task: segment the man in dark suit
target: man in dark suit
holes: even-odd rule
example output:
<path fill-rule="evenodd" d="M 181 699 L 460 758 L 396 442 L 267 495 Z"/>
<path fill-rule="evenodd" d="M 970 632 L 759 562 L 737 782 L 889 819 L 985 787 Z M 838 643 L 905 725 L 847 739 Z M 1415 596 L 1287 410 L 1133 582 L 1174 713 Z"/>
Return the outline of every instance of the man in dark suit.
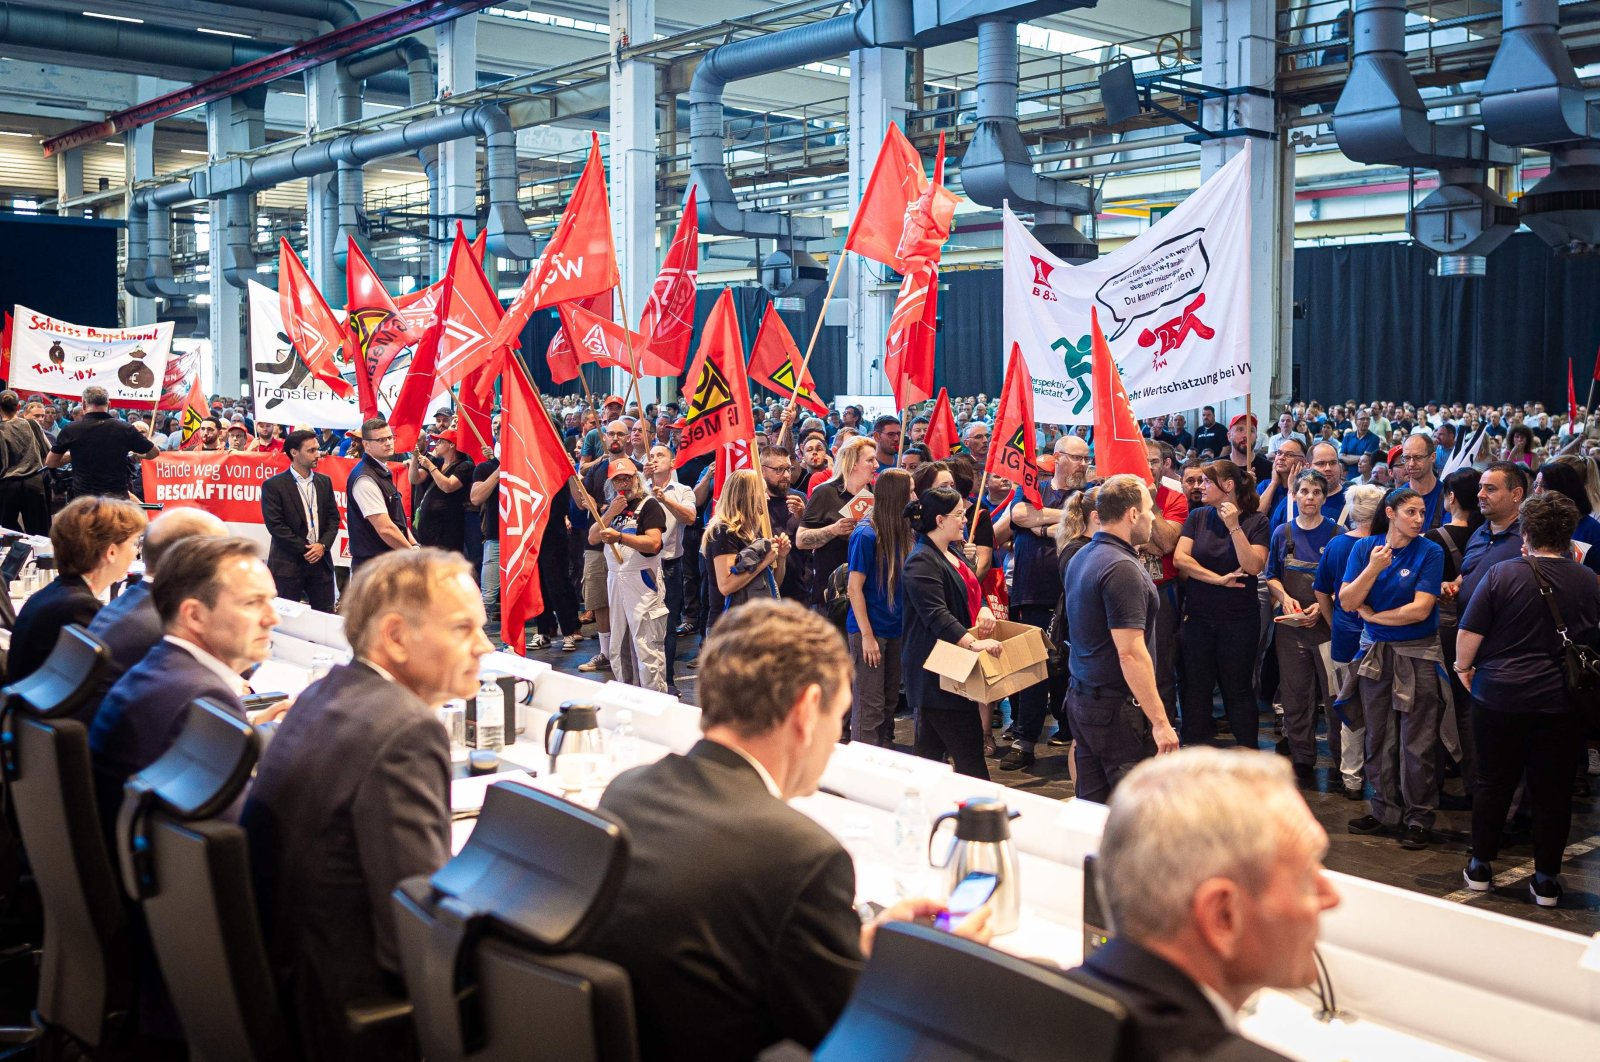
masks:
<path fill-rule="evenodd" d="M 96 712 L 88 740 L 106 827 L 114 826 L 125 780 L 166 753 L 186 721 L 188 705 L 199 696 L 211 699 L 245 719 L 242 697 L 249 690 L 240 672 L 270 656 L 272 630 L 278 623 L 273 582 L 253 542 L 237 537 L 190 537 L 185 540 L 181 562 L 169 564 L 150 592 L 164 635 L 148 653 L 114 683 Z"/>
<path fill-rule="evenodd" d="M 335 605 L 335 577 L 332 551 L 340 528 L 339 513 L 330 477 L 314 471 L 322 451 L 315 431 L 297 430 L 287 435 L 283 446 L 291 461 L 289 469 L 266 480 L 262 487 L 263 520 L 271 539 L 267 564 L 276 582 L 280 598 L 307 601 L 314 610 L 332 613 Z"/>
<path fill-rule="evenodd" d="M 140 554 L 145 567 L 144 579 L 126 589 L 98 612 L 87 629 L 106 645 L 111 653 L 103 683 L 105 690 L 142 659 L 163 637 L 162 623 L 152 599 L 151 592 L 161 560 L 175 543 L 192 536 L 225 537 L 228 533 L 225 524 L 213 514 L 197 508 L 180 508 L 166 512 L 149 523 Z"/>
<path fill-rule="evenodd" d="M 829 832 L 784 802 L 815 791 L 851 702 L 852 667 L 843 639 L 827 621 L 792 602 L 762 599 L 723 615 L 701 653 L 700 696 L 705 737 L 689 751 L 628 772 L 608 786 L 600 807 L 630 829 L 630 863 L 614 908 L 584 950 L 622 965 L 632 977 L 642 1058 L 654 1060 L 746 1059 L 787 1038 L 813 1049 L 826 1035 L 851 995 L 878 921 L 864 928 L 853 906 L 855 884 L 852 859 Z M 919 900 L 899 903 L 878 920 L 909 919 L 938 912 L 938 902 Z M 988 912 L 983 908 L 957 931 L 984 939 Z"/>
<path fill-rule="evenodd" d="M 450 699 L 473 697 L 478 687 L 478 660 L 494 648 L 484 635 L 485 612 L 470 566 L 462 556 L 425 548 L 373 557 L 353 578 L 341 606 L 354 659 L 304 690 L 262 758 L 243 814 L 269 961 L 299 1038 L 299 1058 L 345 1062 L 415 1058 L 418 1053 L 406 1021 L 361 1037 L 349 1033 L 344 1013 L 357 1000 L 403 996 L 390 894 L 402 879 L 436 871 L 450 857 L 449 747 L 434 710 Z"/>
<path fill-rule="evenodd" d="M 1115 937 L 1068 975 L 1125 1003 L 1131 1017 L 1119 1058 L 1131 1062 L 1191 1060 L 1281 1061 L 1283 1057 L 1242 1037 L 1236 1012 L 1259 988 L 1302 988 L 1317 979 L 1314 952 L 1321 913 L 1340 901 L 1322 866 L 1328 838 L 1297 791 L 1288 763 L 1273 755 L 1196 747 L 1141 762 L 1125 777 L 1113 795 L 1097 863 Z"/>

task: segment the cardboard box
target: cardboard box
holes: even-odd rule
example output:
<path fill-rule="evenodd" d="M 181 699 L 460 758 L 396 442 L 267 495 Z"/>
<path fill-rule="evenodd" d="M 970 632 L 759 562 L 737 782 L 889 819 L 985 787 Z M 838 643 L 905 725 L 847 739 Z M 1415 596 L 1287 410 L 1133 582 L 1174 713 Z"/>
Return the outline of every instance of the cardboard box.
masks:
<path fill-rule="evenodd" d="M 990 637 L 1003 643 L 1000 655 L 971 651 L 945 641 L 938 641 L 924 664 L 926 669 L 939 675 L 941 688 L 979 702 L 994 702 L 1047 679 L 1047 650 L 1041 628 L 1010 621 L 998 621 Z M 978 637 L 975 629 L 968 632 Z"/>

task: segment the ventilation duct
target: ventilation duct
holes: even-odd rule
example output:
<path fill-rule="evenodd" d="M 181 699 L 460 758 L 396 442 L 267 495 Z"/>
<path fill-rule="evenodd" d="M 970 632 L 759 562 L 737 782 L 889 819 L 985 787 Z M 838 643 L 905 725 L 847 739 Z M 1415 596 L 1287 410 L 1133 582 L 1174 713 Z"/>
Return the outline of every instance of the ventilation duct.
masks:
<path fill-rule="evenodd" d="M 1352 28 L 1352 59 L 1348 77 L 1335 109 L 1332 126 L 1341 152 L 1356 162 L 1438 170 L 1441 186 L 1410 210 L 1407 229 L 1416 241 L 1439 256 L 1438 276 L 1476 276 L 1485 273 L 1487 255 L 1517 228 L 1516 208 L 1486 184 L 1488 166 L 1512 164 L 1515 154 L 1492 144 L 1483 130 L 1429 122 L 1422 98 L 1405 61 L 1405 0 L 1356 0 Z"/>
<path fill-rule="evenodd" d="M 222 198 L 232 193 L 252 192 L 294 180 L 335 172 L 341 161 L 356 165 L 482 134 L 486 142 L 489 170 L 497 176 L 488 184 L 491 202 L 486 230 L 489 252 L 503 258 L 534 258 L 534 243 L 515 201 L 515 137 L 508 118 L 498 104 L 486 103 L 471 108 L 454 110 L 386 129 L 331 138 L 272 154 L 224 159 L 196 174 L 189 181 L 138 190 L 130 199 L 128 273 L 133 283 L 147 284 L 155 263 L 157 217 L 146 220 L 139 215 L 193 200 Z M 241 273 L 227 276 L 238 287 L 254 275 Z M 142 225 L 148 234 L 145 244 L 131 238 Z M 145 254 L 153 259 L 148 264 L 138 261 Z M 131 293 L 149 297 L 130 286 Z"/>
<path fill-rule="evenodd" d="M 1007 204 L 1014 210 L 1035 213 L 1035 235 L 1055 253 L 1070 261 L 1093 259 L 1097 253 L 1096 245 L 1082 236 L 1070 219 L 1094 211 L 1095 194 L 1086 186 L 1043 178 L 1037 171 L 1022 136 L 1018 116 L 1020 62 L 1016 20 L 1009 18 L 988 18 L 978 22 L 977 125 L 962 160 L 960 170 L 963 191 L 973 202 L 997 208 Z"/>
<path fill-rule="evenodd" d="M 1481 114 L 1486 132 L 1499 143 L 1511 146 L 1544 148 L 1550 152 L 1552 172 L 1522 195 L 1517 205 L 1521 221 L 1553 247 L 1571 252 L 1592 252 L 1600 248 L 1600 109 L 1588 103 L 1568 51 L 1559 38 L 1559 5 L 1557 0 L 1504 0 L 1501 43 L 1481 90 Z"/>

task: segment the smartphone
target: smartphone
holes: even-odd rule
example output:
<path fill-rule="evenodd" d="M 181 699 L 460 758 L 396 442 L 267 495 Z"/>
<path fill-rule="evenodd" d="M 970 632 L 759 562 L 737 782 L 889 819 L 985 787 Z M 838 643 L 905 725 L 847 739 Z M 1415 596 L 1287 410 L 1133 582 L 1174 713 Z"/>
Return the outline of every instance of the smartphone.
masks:
<path fill-rule="evenodd" d="M 272 706 L 284 700 L 288 699 L 289 695 L 284 692 L 265 692 L 261 693 L 254 693 L 242 699 L 242 703 L 246 712 L 252 712 L 259 711 Z"/>
<path fill-rule="evenodd" d="M 952 892 L 947 902 L 945 910 L 935 917 L 934 928 L 949 932 L 969 915 L 989 900 L 998 886 L 998 877 L 992 873 L 974 872 L 965 876 Z"/>

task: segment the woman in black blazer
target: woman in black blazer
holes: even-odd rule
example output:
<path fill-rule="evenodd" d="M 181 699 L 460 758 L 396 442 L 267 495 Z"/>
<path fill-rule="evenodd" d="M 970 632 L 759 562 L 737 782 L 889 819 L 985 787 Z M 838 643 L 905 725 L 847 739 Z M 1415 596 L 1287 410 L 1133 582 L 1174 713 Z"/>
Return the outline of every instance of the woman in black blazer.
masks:
<path fill-rule="evenodd" d="M 999 654 L 1001 642 L 971 633 L 970 627 L 985 635 L 993 631 L 995 620 L 989 608 L 982 606 L 979 582 L 958 551 L 964 537 L 967 503 L 953 487 L 935 487 L 907 506 L 906 515 L 917 535 L 917 544 L 906 560 L 903 579 L 905 598 L 902 661 L 905 690 L 915 714 L 915 754 L 937 760 L 952 759 L 956 773 L 988 780 L 989 776 L 984 754 L 984 731 L 978 703 L 941 689 L 939 676 L 923 666 L 937 641 L 948 641 L 970 650 Z"/>

